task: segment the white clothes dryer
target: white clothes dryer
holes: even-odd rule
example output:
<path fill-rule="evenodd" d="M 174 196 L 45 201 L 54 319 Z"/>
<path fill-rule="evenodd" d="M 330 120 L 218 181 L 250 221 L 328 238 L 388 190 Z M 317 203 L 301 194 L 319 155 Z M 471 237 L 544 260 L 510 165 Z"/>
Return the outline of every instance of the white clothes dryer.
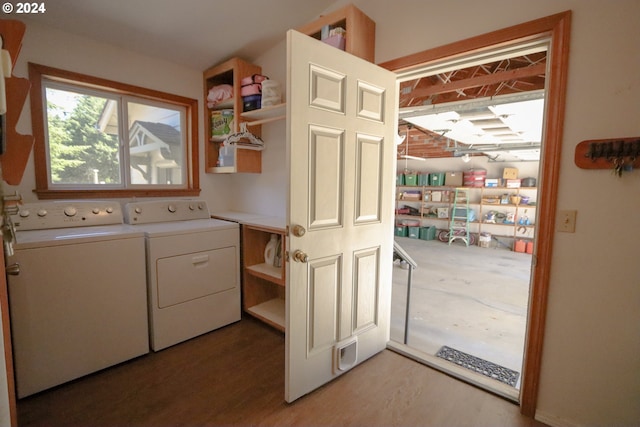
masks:
<path fill-rule="evenodd" d="M 17 394 L 21 398 L 144 354 L 149 352 L 144 236 L 142 232 L 124 224 L 120 203 L 111 201 L 67 201 L 24 204 L 12 218 L 16 231 L 15 253 L 7 258 L 7 264 L 14 267 L 8 278 L 10 309 Z"/>
<path fill-rule="evenodd" d="M 181 199 L 175 200 L 131 202 L 124 206 L 125 222 L 144 232 L 146 239 L 147 269 L 147 280 L 149 300 L 150 338 L 152 350 L 157 351 L 240 320 L 241 316 L 240 283 L 239 227 L 237 223 L 212 219 L 205 201 Z"/>

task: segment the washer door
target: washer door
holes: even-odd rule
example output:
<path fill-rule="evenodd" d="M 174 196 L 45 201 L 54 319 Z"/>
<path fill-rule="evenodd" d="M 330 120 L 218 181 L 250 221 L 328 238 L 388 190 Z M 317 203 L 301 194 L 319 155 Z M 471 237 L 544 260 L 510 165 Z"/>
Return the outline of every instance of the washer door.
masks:
<path fill-rule="evenodd" d="M 232 267 L 236 265 L 236 247 L 228 247 L 158 259 L 156 263 L 157 275 L 157 287 L 158 291 L 156 304 L 160 309 L 183 303 L 231 289 L 237 286 L 235 269 Z"/>

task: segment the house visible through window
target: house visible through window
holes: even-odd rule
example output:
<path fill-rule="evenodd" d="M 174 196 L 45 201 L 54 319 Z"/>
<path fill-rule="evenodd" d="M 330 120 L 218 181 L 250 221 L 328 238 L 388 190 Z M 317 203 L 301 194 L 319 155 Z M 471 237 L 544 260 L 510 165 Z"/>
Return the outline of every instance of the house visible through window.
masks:
<path fill-rule="evenodd" d="M 33 84 L 40 86 L 41 99 L 32 99 L 32 106 L 42 105 L 42 129 L 35 125 L 37 110 L 34 116 L 34 134 L 37 144 L 42 144 L 43 150 L 35 150 L 37 193 L 45 198 L 97 195 L 114 197 L 134 195 L 197 195 L 197 160 L 196 123 L 197 101 L 44 67 L 30 64 L 30 76 Z"/>

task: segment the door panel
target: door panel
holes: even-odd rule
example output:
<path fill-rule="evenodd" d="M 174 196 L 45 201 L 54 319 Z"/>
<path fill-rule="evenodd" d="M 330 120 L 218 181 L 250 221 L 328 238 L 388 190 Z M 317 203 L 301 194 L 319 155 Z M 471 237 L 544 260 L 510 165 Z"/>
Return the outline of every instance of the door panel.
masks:
<path fill-rule="evenodd" d="M 356 209 L 355 222 L 356 224 L 374 221 L 380 221 L 381 205 L 381 197 L 383 172 L 383 140 L 379 138 L 362 135 L 357 135 L 357 142 L 356 183 Z"/>
<path fill-rule="evenodd" d="M 324 227 L 339 226 L 342 222 L 342 216 L 344 172 L 343 168 L 344 162 L 344 132 L 334 129 L 325 128 L 317 126 L 309 126 L 309 156 L 308 161 L 310 174 L 309 203 L 310 211 L 309 230 Z"/>
<path fill-rule="evenodd" d="M 323 108 L 334 112 L 341 113 L 345 113 L 345 85 L 346 75 L 323 68 L 314 64 L 309 65 L 310 72 L 309 97 L 310 101 L 309 105 L 314 107 Z"/>
<path fill-rule="evenodd" d="M 290 254 L 287 264 L 286 360 L 285 399 L 290 402 L 322 385 L 384 349 L 389 338 L 389 327 L 393 238 L 393 188 L 395 181 L 396 80 L 393 73 L 294 31 L 287 33 L 287 161 L 289 168 L 288 224 L 306 226 L 306 233 L 286 236 Z"/>
<path fill-rule="evenodd" d="M 360 332 L 367 328 L 376 326 L 377 322 L 379 283 L 379 278 L 377 273 L 379 270 L 379 248 L 374 248 L 356 252 L 354 258 L 354 282 L 356 297 L 354 305 L 354 333 Z"/>
<path fill-rule="evenodd" d="M 341 269 L 340 255 L 328 258 L 309 262 L 309 274 L 308 287 L 310 313 L 309 356 L 319 351 L 323 351 L 332 346 L 336 341 L 337 327 L 339 323 L 337 309 L 341 285 L 340 273 Z"/>

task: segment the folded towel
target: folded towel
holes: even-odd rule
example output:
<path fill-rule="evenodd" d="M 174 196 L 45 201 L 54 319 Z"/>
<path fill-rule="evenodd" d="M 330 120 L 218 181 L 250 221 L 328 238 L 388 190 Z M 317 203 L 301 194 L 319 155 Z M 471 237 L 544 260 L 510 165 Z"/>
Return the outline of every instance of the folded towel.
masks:
<path fill-rule="evenodd" d="M 207 104 L 210 109 L 214 107 L 221 102 L 233 97 L 233 87 L 227 84 L 223 84 L 212 87 L 209 91 L 207 97 Z"/>

